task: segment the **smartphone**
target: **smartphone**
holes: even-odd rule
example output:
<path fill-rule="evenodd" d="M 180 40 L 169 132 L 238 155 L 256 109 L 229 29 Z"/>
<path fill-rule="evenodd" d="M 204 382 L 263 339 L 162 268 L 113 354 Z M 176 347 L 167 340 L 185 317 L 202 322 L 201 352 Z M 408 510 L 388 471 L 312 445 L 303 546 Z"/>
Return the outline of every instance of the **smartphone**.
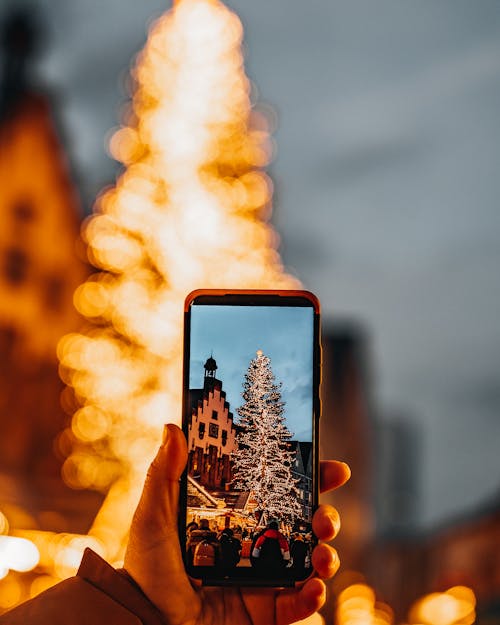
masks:
<path fill-rule="evenodd" d="M 317 297 L 306 291 L 196 290 L 185 300 L 183 415 L 183 429 L 188 443 L 188 464 L 182 479 L 179 530 L 185 565 L 189 575 L 205 585 L 292 586 L 312 574 L 311 553 L 316 543 L 312 531 L 312 516 L 318 502 L 318 431 L 320 411 L 320 312 Z"/>

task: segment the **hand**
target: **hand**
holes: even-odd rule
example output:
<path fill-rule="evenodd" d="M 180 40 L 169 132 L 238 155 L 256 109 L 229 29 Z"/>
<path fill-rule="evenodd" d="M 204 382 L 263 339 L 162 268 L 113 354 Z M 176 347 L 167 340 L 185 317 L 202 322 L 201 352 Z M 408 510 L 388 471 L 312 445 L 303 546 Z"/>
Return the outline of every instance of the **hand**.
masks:
<path fill-rule="evenodd" d="M 187 447 L 184 435 L 178 427 L 170 424 L 165 431 L 165 439 L 149 469 L 143 492 L 132 522 L 124 567 L 150 600 L 161 611 L 168 625 L 286 625 L 305 618 L 319 609 L 325 601 L 325 585 L 321 578 L 328 578 L 334 575 L 340 565 L 336 550 L 323 542 L 313 550 L 312 562 L 318 577 L 311 578 L 299 589 L 235 588 L 217 588 L 193 587 L 185 571 L 178 536 L 177 521 L 180 477 L 187 461 Z M 313 531 L 320 540 L 329 541 L 336 535 L 340 526 L 339 515 L 333 507 L 322 504 L 313 516 Z M 320 479 L 322 492 L 341 486 L 349 479 L 350 473 L 348 466 L 341 462 L 327 461 L 321 463 Z"/>

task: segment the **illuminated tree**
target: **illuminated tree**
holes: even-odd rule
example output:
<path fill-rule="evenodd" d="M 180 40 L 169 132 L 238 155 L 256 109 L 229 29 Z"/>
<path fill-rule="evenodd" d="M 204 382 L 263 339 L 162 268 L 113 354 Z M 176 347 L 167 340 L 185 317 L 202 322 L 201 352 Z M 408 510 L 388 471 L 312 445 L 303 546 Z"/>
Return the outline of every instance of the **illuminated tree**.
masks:
<path fill-rule="evenodd" d="M 257 502 L 257 511 L 262 513 L 260 524 L 265 524 L 273 517 L 291 522 L 301 516 L 301 507 L 298 501 L 298 493 L 292 473 L 296 453 L 290 449 L 289 442 L 292 436 L 286 425 L 284 414 L 285 403 L 281 401 L 281 383 L 277 384 L 271 366 L 271 360 L 259 350 L 256 357 L 250 362 L 245 378 L 242 395 L 245 402 L 237 411 L 241 418 L 240 425 L 241 430 L 238 437 L 239 449 L 234 455 L 235 487 L 244 490 L 250 490 Z"/>
<path fill-rule="evenodd" d="M 58 445 L 68 456 L 62 472 L 67 483 L 74 487 L 99 489 L 107 495 L 90 532 L 106 544 L 109 558 L 120 558 L 127 529 L 147 467 L 161 438 L 162 423 L 180 420 L 182 381 L 181 374 L 183 299 L 194 288 L 296 288 L 299 282 L 284 272 L 276 247 L 278 238 L 269 223 L 272 184 L 263 170 L 272 154 L 266 117 L 250 102 L 250 84 L 244 72 L 241 48 L 242 28 L 238 17 L 217 0 L 180 0 L 152 26 L 147 43 L 132 72 L 132 98 L 121 127 L 110 140 L 110 152 L 125 166 L 115 185 L 103 193 L 84 229 L 90 259 L 97 272 L 75 292 L 75 304 L 89 322 L 86 331 L 65 337 L 58 347 L 61 375 L 74 391 L 63 396 L 66 408 L 73 414 L 72 427 L 62 435 Z"/>

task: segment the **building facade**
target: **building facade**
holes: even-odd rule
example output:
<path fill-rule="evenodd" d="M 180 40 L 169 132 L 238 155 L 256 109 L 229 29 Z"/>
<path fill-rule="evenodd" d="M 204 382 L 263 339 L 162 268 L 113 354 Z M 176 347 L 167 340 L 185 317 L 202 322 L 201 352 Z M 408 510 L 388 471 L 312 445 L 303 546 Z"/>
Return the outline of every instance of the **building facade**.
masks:
<path fill-rule="evenodd" d="M 67 156 L 60 141 L 52 105 L 47 96 L 30 87 L 28 76 L 32 29 L 28 16 L 14 14 L 3 27 L 4 32 L 0 96 L 0 430 L 0 473 L 58 479 L 63 453 L 55 452 L 54 439 L 67 425 L 67 416 L 61 405 L 68 397 L 58 373 L 56 346 L 62 335 L 77 329 L 82 322 L 73 305 L 73 293 L 89 274 L 89 267 L 77 252 L 81 213 L 76 191 L 71 179 Z"/>
<path fill-rule="evenodd" d="M 226 400 L 226 394 L 222 389 L 222 382 L 216 378 L 217 364 L 213 357 L 209 357 L 204 366 L 205 371 L 202 389 L 190 389 L 191 412 L 188 425 L 188 473 L 200 484 L 209 489 L 217 490 L 229 488 L 232 476 L 231 454 L 236 451 L 236 430 L 229 404 Z"/>
<path fill-rule="evenodd" d="M 290 441 L 291 448 L 295 453 L 295 461 L 292 470 L 292 474 L 299 492 L 299 500 L 302 510 L 302 519 L 312 519 L 312 443 L 308 442 Z"/>

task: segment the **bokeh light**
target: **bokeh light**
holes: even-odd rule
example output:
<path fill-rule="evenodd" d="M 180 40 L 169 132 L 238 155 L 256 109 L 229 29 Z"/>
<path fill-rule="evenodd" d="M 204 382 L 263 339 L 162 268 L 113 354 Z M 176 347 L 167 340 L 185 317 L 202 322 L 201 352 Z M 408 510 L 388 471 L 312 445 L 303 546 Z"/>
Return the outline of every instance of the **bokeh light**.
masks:
<path fill-rule="evenodd" d="M 9 523 L 7 518 L 0 510 L 0 535 L 3 535 L 8 534 L 9 528 Z"/>
<path fill-rule="evenodd" d="M 475 596 L 472 590 L 464 586 L 457 586 L 449 589 L 445 592 L 428 594 L 417 601 L 410 609 L 409 618 L 411 624 L 434 625 L 472 625 L 475 621 L 476 617 L 475 610 L 476 601 Z"/>
<path fill-rule="evenodd" d="M 37 566 L 40 558 L 40 553 L 34 543 L 27 539 L 10 536 L 0 536 L 0 569 L 9 569 L 21 572 L 29 571 Z"/>
<path fill-rule="evenodd" d="M 125 537 L 148 465 L 160 441 L 163 423 L 180 422 L 182 382 L 181 374 L 183 299 L 194 288 L 296 288 L 300 283 L 284 272 L 277 250 L 278 237 L 269 224 L 272 184 L 263 169 L 274 153 L 267 118 L 250 101 L 250 85 L 243 68 L 241 23 L 236 15 L 219 2 L 208 0 L 182 0 L 152 25 L 146 45 L 132 71 L 132 104 L 123 124 L 110 138 L 109 152 L 126 167 L 114 187 L 103 192 L 83 229 L 91 262 L 99 269 L 74 294 L 75 307 L 90 321 L 85 332 L 66 335 L 58 345 L 61 377 L 74 391 L 81 407 L 72 415 L 71 429 L 58 438 L 58 449 L 68 456 L 63 468 L 63 480 L 73 488 L 97 489 L 107 496 L 89 533 L 106 545 L 107 557 L 118 561 L 123 555 Z"/>
<path fill-rule="evenodd" d="M 375 591 L 366 583 L 359 581 L 346 587 L 337 595 L 336 625 L 393 625 L 394 621 L 394 615 L 392 609 L 386 604 L 376 600 Z M 357 577 L 360 575 L 352 574 L 349 577 Z M 346 579 L 350 578 L 346 575 Z"/>

